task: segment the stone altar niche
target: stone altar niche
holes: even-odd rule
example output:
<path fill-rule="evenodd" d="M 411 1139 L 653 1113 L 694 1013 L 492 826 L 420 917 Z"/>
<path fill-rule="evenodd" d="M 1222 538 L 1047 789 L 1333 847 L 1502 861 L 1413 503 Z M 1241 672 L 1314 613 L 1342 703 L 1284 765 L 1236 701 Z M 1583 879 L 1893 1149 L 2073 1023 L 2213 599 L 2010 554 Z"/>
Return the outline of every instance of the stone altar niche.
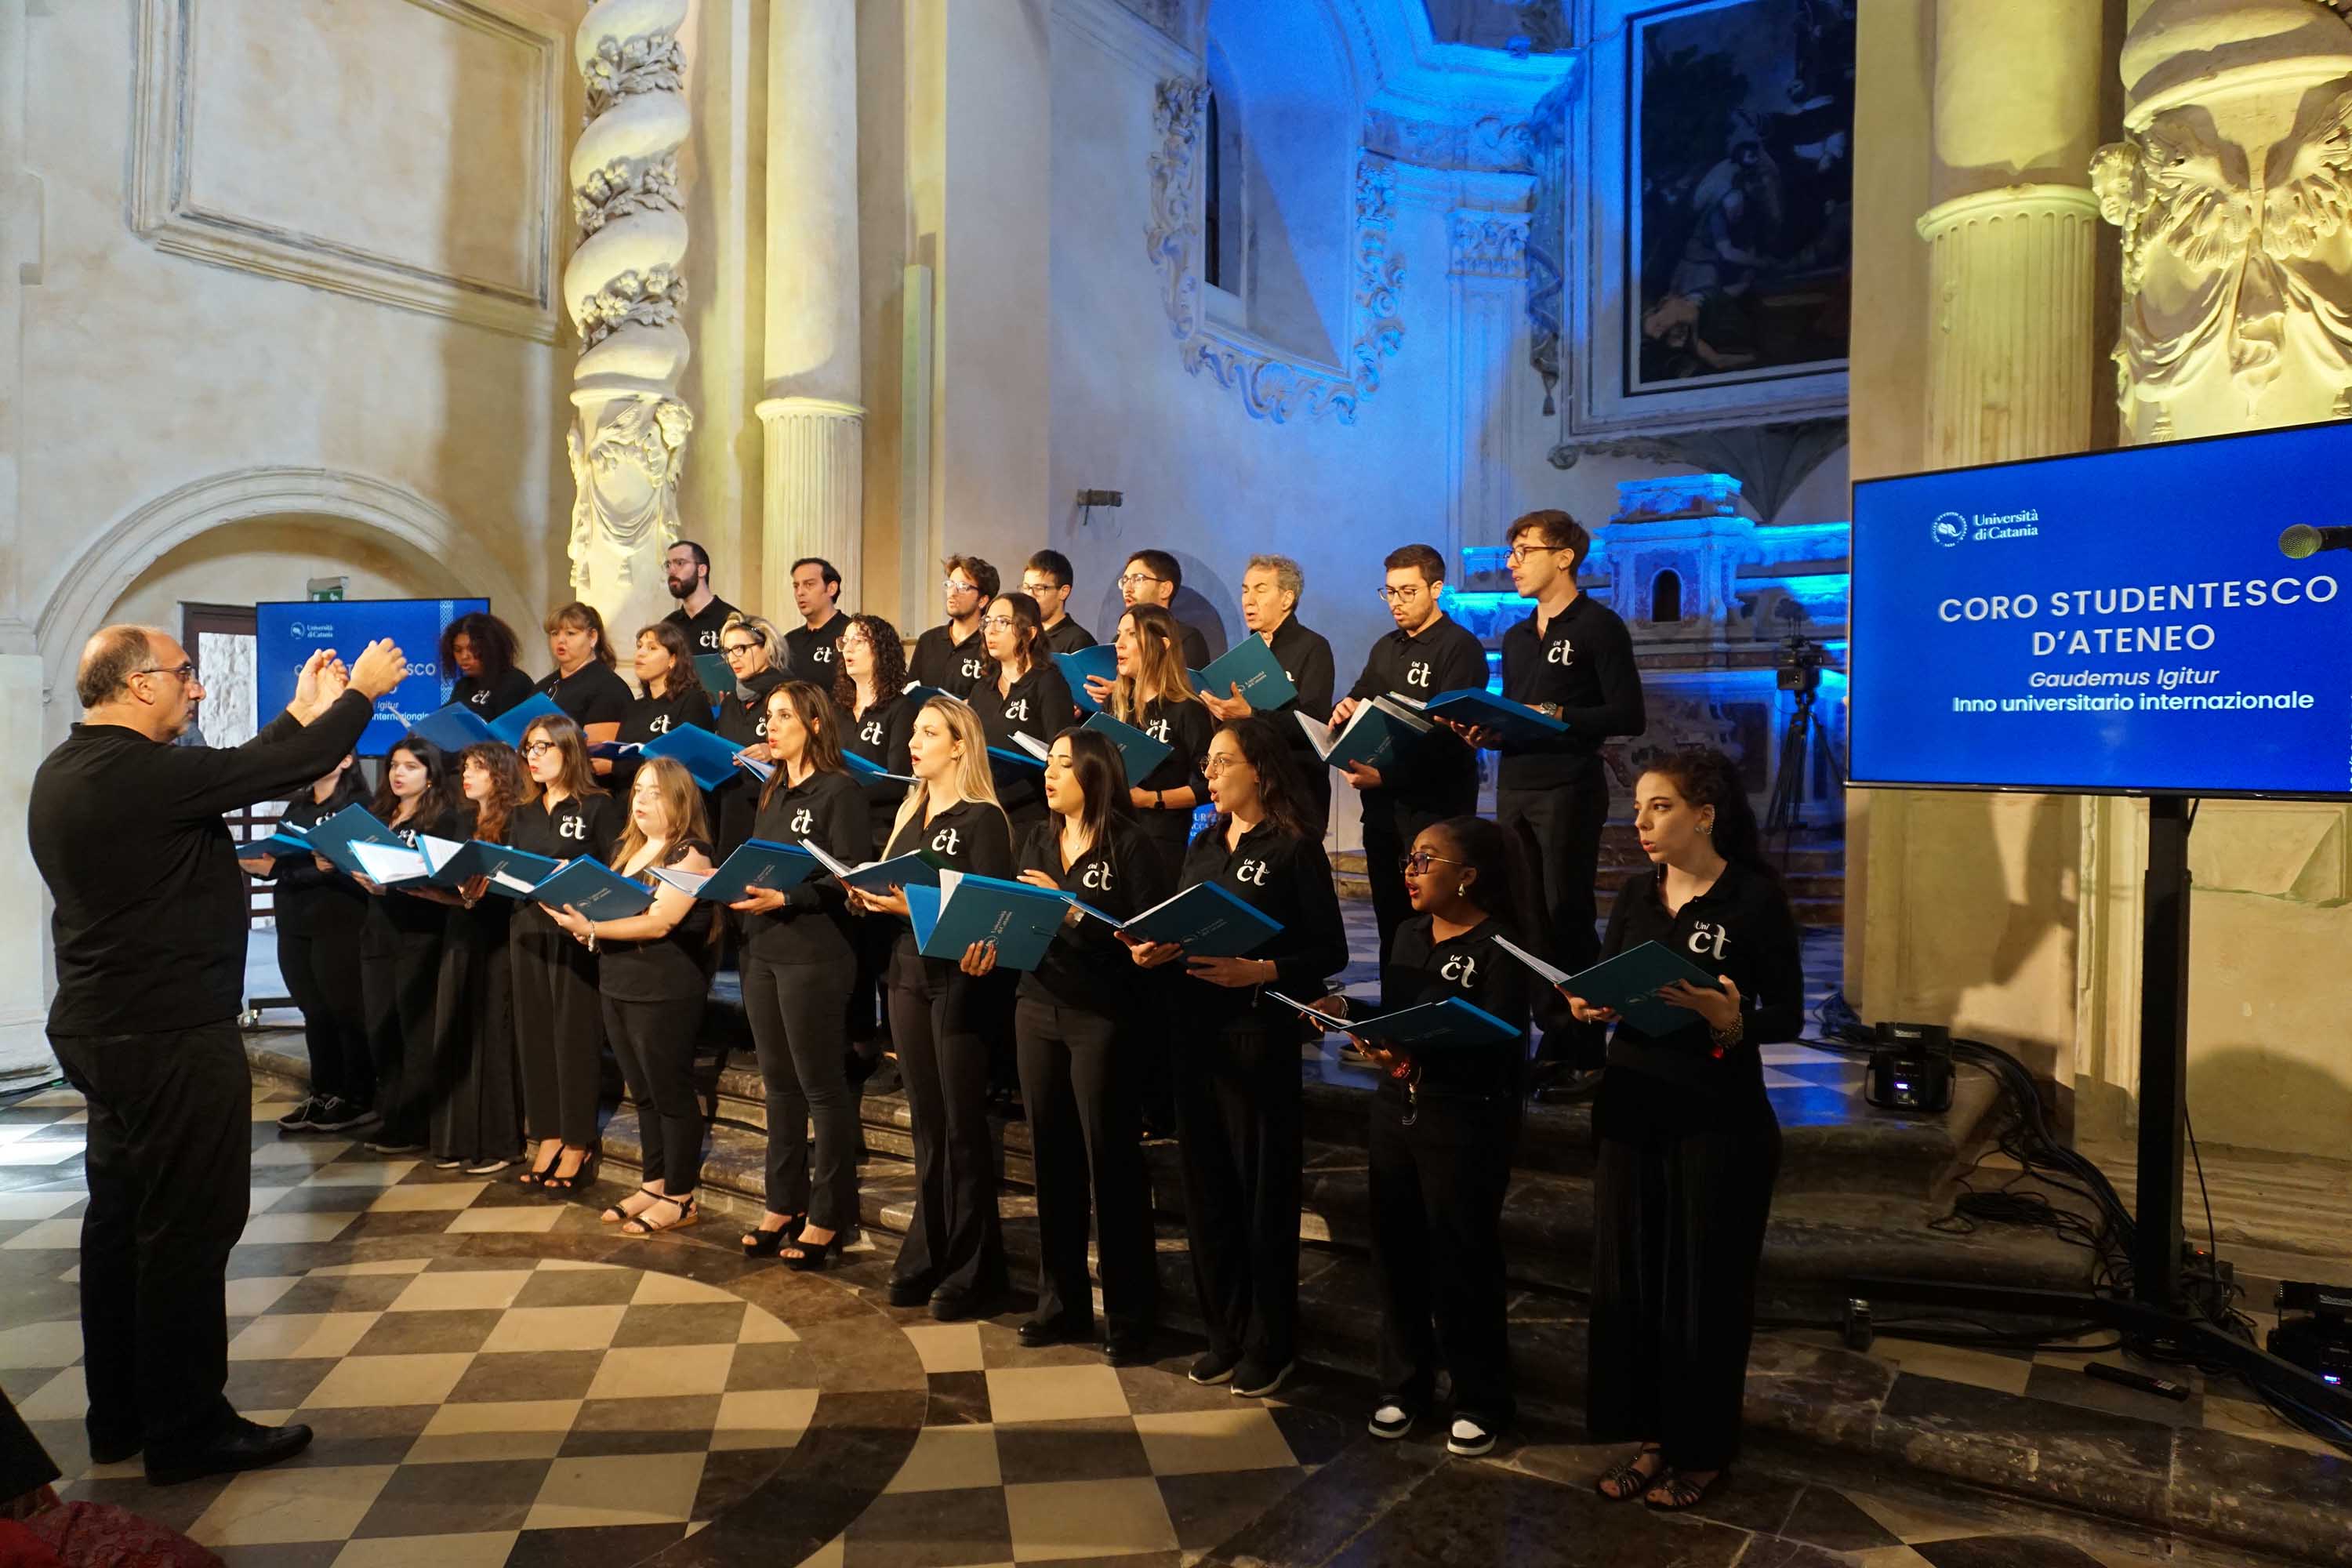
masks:
<path fill-rule="evenodd" d="M 2352 416 L 2352 26 L 2322 0 L 2155 0 L 2129 33 L 2121 54 L 2128 140 L 2100 148 L 2092 173 L 2104 216 L 2123 229 L 2123 321 L 2116 360 L 2123 440 L 2131 444 Z"/>
<path fill-rule="evenodd" d="M 688 231 L 677 184 L 677 153 L 689 133 L 682 49 L 675 35 L 687 17 L 689 0 L 594 0 L 577 32 L 574 55 L 587 87 L 586 121 L 569 165 L 581 237 L 565 272 L 565 297 L 584 346 L 573 374 L 572 402 L 579 412 L 566 440 L 576 489 L 569 543 L 572 585 L 614 626 L 628 627 L 655 618 L 667 598 L 658 562 L 680 532 L 677 498 L 681 453 L 694 421 L 676 393 L 691 349 L 681 321 Z"/>

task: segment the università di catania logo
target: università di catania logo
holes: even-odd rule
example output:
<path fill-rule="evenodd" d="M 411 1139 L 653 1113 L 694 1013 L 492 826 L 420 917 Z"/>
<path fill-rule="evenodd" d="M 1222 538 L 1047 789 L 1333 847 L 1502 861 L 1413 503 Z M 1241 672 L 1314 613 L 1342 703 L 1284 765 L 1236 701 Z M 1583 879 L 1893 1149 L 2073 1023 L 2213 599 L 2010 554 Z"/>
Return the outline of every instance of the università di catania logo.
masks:
<path fill-rule="evenodd" d="M 1949 510 L 1937 515 L 1931 523 L 1931 535 L 1938 544 L 1950 548 L 1969 541 L 1985 541 L 2039 536 L 2039 510 L 2031 508 L 2009 513 L 1989 514 L 1965 514 Z"/>

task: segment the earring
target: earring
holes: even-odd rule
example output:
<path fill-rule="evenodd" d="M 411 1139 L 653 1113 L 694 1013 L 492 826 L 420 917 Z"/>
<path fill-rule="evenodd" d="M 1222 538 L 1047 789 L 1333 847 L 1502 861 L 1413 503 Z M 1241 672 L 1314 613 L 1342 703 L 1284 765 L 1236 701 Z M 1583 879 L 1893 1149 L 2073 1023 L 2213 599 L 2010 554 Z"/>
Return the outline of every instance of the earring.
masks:
<path fill-rule="evenodd" d="M 1713 830 L 1713 824 L 1709 822 L 1699 825 L 1699 831 L 1703 836 L 1711 837 Z"/>
<path fill-rule="evenodd" d="M 1467 885 L 1466 880 L 1457 883 L 1457 897 L 1466 896 Z"/>

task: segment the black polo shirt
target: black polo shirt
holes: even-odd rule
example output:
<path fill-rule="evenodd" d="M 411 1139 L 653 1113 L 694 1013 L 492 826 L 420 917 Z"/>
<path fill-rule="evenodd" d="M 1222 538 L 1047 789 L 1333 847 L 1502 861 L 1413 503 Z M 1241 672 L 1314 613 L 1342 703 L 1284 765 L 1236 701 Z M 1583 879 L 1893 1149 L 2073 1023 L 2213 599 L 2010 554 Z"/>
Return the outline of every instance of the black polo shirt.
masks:
<path fill-rule="evenodd" d="M 1026 833 L 1018 859 L 1019 871 L 1042 871 L 1087 906 L 1122 921 L 1164 900 L 1171 893 L 1168 863 L 1131 818 L 1114 813 L 1100 838 L 1075 864 L 1063 865 L 1059 839 L 1062 819 L 1049 816 Z M 1134 1018 L 1150 994 L 1123 942 L 1101 921 L 1088 920 L 1060 928 L 1036 969 L 1022 977 L 1017 993 L 1021 998 L 1080 1009 L 1103 1017 Z"/>
<path fill-rule="evenodd" d="M 1248 957 L 1271 961 L 1277 966 L 1274 987 L 1304 1003 L 1324 994 L 1326 980 L 1348 965 L 1348 945 L 1328 861 L 1319 842 L 1285 832 L 1269 821 L 1261 822 L 1229 850 L 1225 839 L 1226 819 L 1223 817 L 1194 839 L 1182 862 L 1180 888 L 1212 880 L 1278 923 L 1282 929 Z M 1268 1026 L 1283 1026 L 1297 1016 L 1260 995 L 1260 987 L 1226 988 L 1187 977 L 1182 985 L 1181 1006 L 1213 1022 L 1234 1022 L 1253 1014 Z"/>
<path fill-rule="evenodd" d="M 679 626 L 686 633 L 692 651 L 698 655 L 722 653 L 720 633 L 728 618 L 739 613 L 734 606 L 714 596 L 699 614 L 689 616 L 681 605 L 664 617 L 665 623 Z"/>
<path fill-rule="evenodd" d="M 993 675 L 995 662 L 987 656 L 983 635 L 977 626 L 962 642 L 955 641 L 950 626 L 943 625 L 925 630 L 918 639 L 908 664 L 909 678 L 917 683 L 939 688 L 958 698 L 968 699 L 977 685 Z"/>
<path fill-rule="evenodd" d="M 1593 765 L 1605 737 L 1639 734 L 1647 727 L 1642 684 L 1626 626 L 1614 612 L 1581 594 L 1538 632 L 1535 612 L 1505 632 L 1501 648 L 1502 695 L 1513 700 L 1549 710 L 1570 726 L 1567 734 L 1527 749 L 1505 748 L 1498 771 L 1499 788 L 1544 788 L 1572 782 Z"/>
<path fill-rule="evenodd" d="M 804 624 L 782 633 L 789 653 L 787 661 L 793 679 L 812 682 L 830 694 L 838 668 L 835 642 L 846 628 L 850 617 L 836 609 L 824 623 L 813 629 Z"/>
<path fill-rule="evenodd" d="M 863 786 L 844 771 L 820 772 L 792 786 L 779 780 L 758 806 L 751 837 L 768 842 L 793 845 L 812 841 L 840 860 L 855 865 L 873 855 L 872 805 Z M 786 905 L 772 913 L 744 915 L 750 954 L 761 962 L 778 964 L 851 963 L 856 957 L 844 890 L 836 879 L 820 873 L 786 890 Z"/>
<path fill-rule="evenodd" d="M 1382 969 L 1382 994 L 1397 1010 L 1454 998 L 1469 1003 L 1520 1029 L 1521 1037 L 1488 1047 L 1433 1047 L 1417 1058 L 1423 1091 L 1487 1096 L 1517 1093 L 1525 1053 L 1524 1034 L 1529 1018 L 1532 975 L 1526 966 L 1494 946 L 1494 937 L 1508 931 L 1492 917 L 1443 943 L 1435 941 L 1432 915 L 1417 915 L 1398 929 Z M 1402 1084 L 1384 1078 L 1381 1087 L 1385 1092 L 1402 1093 Z"/>
<path fill-rule="evenodd" d="M 550 697 L 561 710 L 584 728 L 593 724 L 624 722 L 635 696 L 623 678 L 599 659 L 592 658 L 568 678 L 555 672 L 539 681 L 537 690 Z"/>
<path fill-rule="evenodd" d="M 511 667 L 499 676 L 487 681 L 474 676 L 460 676 L 453 687 L 450 701 L 466 705 L 487 721 L 499 717 L 530 696 L 536 687 L 529 674 Z"/>
<path fill-rule="evenodd" d="M 1042 630 L 1040 637 L 1040 646 L 1046 654 L 1066 654 L 1077 652 L 1097 645 L 1097 639 L 1074 618 L 1066 614 L 1063 617 Z"/>
<path fill-rule="evenodd" d="M 1382 788 L 1362 792 L 1366 817 L 1385 813 L 1399 829 L 1475 811 L 1477 795 L 1476 753 L 1449 729 L 1434 724 L 1429 731 L 1399 749 L 1382 773 Z M 1396 628 L 1375 642 L 1349 697 L 1360 701 L 1377 695 L 1401 695 L 1422 702 L 1439 692 L 1466 688 L 1484 689 L 1486 683 L 1486 653 L 1476 637 L 1443 614 L 1416 634 Z"/>

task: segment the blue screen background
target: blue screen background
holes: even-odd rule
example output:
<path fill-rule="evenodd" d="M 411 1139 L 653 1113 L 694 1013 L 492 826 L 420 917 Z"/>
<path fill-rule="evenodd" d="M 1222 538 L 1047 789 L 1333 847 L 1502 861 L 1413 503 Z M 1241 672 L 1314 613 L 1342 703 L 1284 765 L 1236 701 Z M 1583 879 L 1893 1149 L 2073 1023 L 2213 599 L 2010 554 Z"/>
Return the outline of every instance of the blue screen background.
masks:
<path fill-rule="evenodd" d="M 358 749 L 361 755 L 382 755 L 398 742 L 412 722 L 446 704 L 459 672 L 438 668 L 438 642 L 444 628 L 462 615 L 488 610 L 488 599 L 264 602 L 257 605 L 257 716 L 265 725 L 290 702 L 300 668 L 314 649 L 332 647 L 347 663 L 372 641 L 389 636 L 408 658 L 409 675 L 395 689 L 377 700 L 375 717 L 364 731 Z"/>
<path fill-rule="evenodd" d="M 2352 552 L 2326 551 L 2297 563 L 2276 546 L 2284 527 L 2352 522 L 2345 485 L 2352 471 L 2352 424 L 2338 424 L 1857 483 L 1854 489 L 1850 670 L 1851 776 L 1853 782 L 2135 793 L 2327 795 L 2352 794 Z M 2307 596 L 2294 605 L 2105 614 L 2072 609 L 2075 592 L 2251 580 Z M 2211 646 L 2194 651 L 2037 652 L 2032 635 L 2169 626 L 2210 627 Z M 2137 699 L 2161 694 L 2160 671 L 2211 671 L 2210 683 L 2179 685 L 2172 695 L 2307 692 L 2309 708 L 2148 710 Z M 1944 601 L 2000 596 L 2032 596 L 2036 613 L 2003 619 L 1945 620 Z M 2128 711 L 2001 710 L 2006 700 L 2072 697 L 2132 698 Z M 2109 671 L 2146 677 L 2139 686 L 2035 686 L 2034 676 Z M 1955 700 L 1995 703 L 1994 711 L 1956 711 Z M 2070 614 L 2053 615 L 2053 595 L 2068 595 Z"/>

